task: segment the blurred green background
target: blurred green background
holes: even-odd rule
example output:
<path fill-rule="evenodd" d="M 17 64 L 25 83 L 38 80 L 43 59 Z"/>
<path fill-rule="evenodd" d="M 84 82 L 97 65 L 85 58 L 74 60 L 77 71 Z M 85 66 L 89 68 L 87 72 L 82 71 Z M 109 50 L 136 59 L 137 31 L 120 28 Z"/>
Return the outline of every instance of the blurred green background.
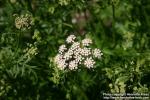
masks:
<path fill-rule="evenodd" d="M 103 100 L 103 93 L 150 93 L 150 0 L 0 0 L 0 100 Z M 94 47 L 96 47 L 102 50 L 103 54 L 102 60 L 97 62 L 95 70 L 87 70 L 85 69 L 81 71 L 65 72 L 59 71 L 53 63 L 53 58 L 57 53 L 59 46 L 65 42 L 66 37 L 71 34 L 74 34 L 78 37 L 90 37 L 95 43 Z"/>

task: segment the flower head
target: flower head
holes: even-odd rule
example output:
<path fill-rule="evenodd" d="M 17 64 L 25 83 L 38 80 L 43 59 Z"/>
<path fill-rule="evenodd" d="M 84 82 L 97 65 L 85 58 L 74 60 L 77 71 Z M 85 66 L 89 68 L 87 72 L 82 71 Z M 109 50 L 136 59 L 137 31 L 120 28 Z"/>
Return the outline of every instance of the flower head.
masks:
<path fill-rule="evenodd" d="M 58 67 L 58 68 L 62 70 L 66 68 L 65 67 L 67 66 L 67 64 L 63 58 L 63 56 L 59 54 L 57 54 L 54 60 Z"/>
<path fill-rule="evenodd" d="M 72 35 L 68 36 L 68 38 L 66 40 L 67 43 L 73 43 L 76 37 L 74 36 L 76 35 Z"/>
<path fill-rule="evenodd" d="M 65 45 L 61 45 L 59 48 L 59 53 L 63 53 L 66 49 L 67 51 L 67 49 Z"/>
<path fill-rule="evenodd" d="M 54 61 L 56 64 L 60 64 L 58 63 L 63 59 L 62 55 L 58 54 L 57 54 L 54 59 Z"/>
<path fill-rule="evenodd" d="M 66 60 L 60 60 L 58 64 L 58 68 L 62 70 L 64 70 L 66 68 L 67 64 L 65 61 Z"/>
<path fill-rule="evenodd" d="M 88 56 L 91 55 L 91 49 L 89 48 L 84 48 L 81 50 L 81 54 L 84 56 Z"/>
<path fill-rule="evenodd" d="M 74 42 L 70 48 L 70 49 L 74 50 L 80 47 L 80 43 L 78 42 Z"/>
<path fill-rule="evenodd" d="M 82 41 L 82 45 L 85 46 L 90 46 L 88 45 L 92 44 L 92 40 L 87 38 L 83 40 Z"/>
<path fill-rule="evenodd" d="M 99 60 L 103 54 L 100 49 L 97 49 L 97 48 L 93 50 L 93 53 L 94 57 L 98 58 Z"/>
<path fill-rule="evenodd" d="M 85 39 L 80 42 L 76 42 L 75 39 L 76 37 L 74 35 L 70 35 L 66 40 L 67 43 L 69 43 L 69 46 L 65 45 L 61 45 L 59 48 L 58 53 L 55 58 L 55 61 L 59 69 L 63 70 L 67 69 L 72 70 L 77 70 L 81 64 L 82 65 L 85 67 L 91 69 L 89 68 L 94 68 L 94 66 L 96 62 L 93 60 L 96 58 L 101 58 L 102 53 L 101 52 L 99 49 L 94 49 L 94 50 L 88 46 L 93 43 L 91 39 Z M 70 46 L 70 48 L 66 48 L 68 47 Z"/>
<path fill-rule="evenodd" d="M 76 49 L 74 51 L 74 56 L 78 56 L 81 55 L 82 51 L 81 53 L 82 49 L 80 48 Z"/>
<path fill-rule="evenodd" d="M 67 60 L 71 59 L 73 55 L 73 51 L 72 50 L 68 50 L 64 55 L 63 59 L 64 58 L 66 60 Z"/>
<path fill-rule="evenodd" d="M 69 65 L 69 69 L 72 70 L 74 70 L 78 68 L 78 65 L 76 61 L 74 60 L 72 61 L 70 61 Z"/>
<path fill-rule="evenodd" d="M 91 58 L 87 58 L 84 62 L 84 65 L 88 68 L 93 68 L 95 63 L 95 61 L 90 57 Z"/>
<path fill-rule="evenodd" d="M 82 64 L 81 63 L 84 59 L 85 58 L 80 55 L 76 56 L 74 56 L 75 60 L 78 64 Z"/>
<path fill-rule="evenodd" d="M 17 29 L 21 29 L 26 30 L 24 29 L 29 29 L 33 23 L 32 16 L 28 14 L 24 14 L 24 15 L 19 16 L 15 18 L 15 25 Z"/>

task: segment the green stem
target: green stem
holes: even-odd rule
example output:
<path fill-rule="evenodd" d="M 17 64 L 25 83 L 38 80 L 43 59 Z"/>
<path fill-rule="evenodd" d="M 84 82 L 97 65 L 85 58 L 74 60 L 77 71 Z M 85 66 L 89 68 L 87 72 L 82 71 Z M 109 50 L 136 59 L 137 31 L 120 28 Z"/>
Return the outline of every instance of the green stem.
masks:
<path fill-rule="evenodd" d="M 112 8 L 113 18 L 115 21 L 115 7 L 113 3 L 112 2 Z"/>
<path fill-rule="evenodd" d="M 15 56 L 17 56 L 19 47 L 20 38 L 21 34 L 21 30 L 20 29 L 19 34 L 16 35 L 17 39 L 16 48 L 15 52 Z"/>

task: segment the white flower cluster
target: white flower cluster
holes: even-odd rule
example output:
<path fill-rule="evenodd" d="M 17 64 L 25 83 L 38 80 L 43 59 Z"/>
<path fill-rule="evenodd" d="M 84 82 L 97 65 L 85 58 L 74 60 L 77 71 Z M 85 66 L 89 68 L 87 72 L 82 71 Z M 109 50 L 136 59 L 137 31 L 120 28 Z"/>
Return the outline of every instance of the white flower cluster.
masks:
<path fill-rule="evenodd" d="M 21 29 L 25 30 L 26 29 L 30 29 L 33 24 L 33 19 L 31 15 L 27 14 L 23 14 L 15 18 L 15 25 L 17 29 Z"/>
<path fill-rule="evenodd" d="M 90 46 L 88 45 L 92 44 L 92 40 L 90 39 L 86 39 L 82 40 L 83 47 L 84 46 Z"/>
<path fill-rule="evenodd" d="M 70 35 L 66 40 L 67 43 L 73 43 L 76 37 L 74 35 Z"/>
<path fill-rule="evenodd" d="M 93 55 L 96 57 L 100 59 L 103 54 L 100 50 L 96 48 L 96 49 L 93 50 Z"/>
<path fill-rule="evenodd" d="M 66 40 L 67 45 L 64 45 L 64 44 L 59 47 L 58 53 L 55 57 L 55 62 L 60 70 L 66 70 L 64 69 L 74 70 L 78 69 L 78 68 L 80 65 L 90 69 L 90 68 L 94 68 L 95 63 L 94 59 L 101 59 L 101 57 L 103 54 L 100 49 L 94 48 L 96 49 L 89 48 L 90 44 L 92 44 L 92 40 L 87 38 L 82 40 L 81 42 L 76 42 L 75 39 L 76 39 L 75 35 L 70 35 Z M 69 47 L 66 46 L 69 45 Z"/>

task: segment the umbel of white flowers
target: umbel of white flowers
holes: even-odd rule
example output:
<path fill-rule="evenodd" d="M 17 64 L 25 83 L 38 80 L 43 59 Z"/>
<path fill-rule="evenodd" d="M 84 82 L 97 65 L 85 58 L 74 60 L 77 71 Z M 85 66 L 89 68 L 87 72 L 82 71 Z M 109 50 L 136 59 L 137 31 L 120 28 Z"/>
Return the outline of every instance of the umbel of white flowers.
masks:
<path fill-rule="evenodd" d="M 26 29 L 30 29 L 33 24 L 33 19 L 31 15 L 29 14 L 23 14 L 15 18 L 15 25 L 17 29 L 21 29 L 25 30 Z M 15 14 L 14 16 L 16 16 Z"/>
<path fill-rule="evenodd" d="M 79 65 L 86 66 L 84 67 L 91 69 L 89 68 L 94 68 L 95 62 L 96 64 L 95 59 L 101 59 L 101 57 L 103 54 L 100 49 L 96 48 L 94 49 L 90 48 L 90 44 L 92 44 L 92 40 L 88 38 L 83 39 L 81 42 L 78 42 L 74 40 L 76 39 L 75 35 L 70 35 L 66 40 L 66 45 L 64 44 L 59 47 L 58 54 L 56 55 L 54 60 L 57 65 L 57 67 L 61 70 L 69 69 L 70 70 L 75 70 L 79 68 L 81 66 Z M 69 44 L 69 48 L 68 46 Z"/>

